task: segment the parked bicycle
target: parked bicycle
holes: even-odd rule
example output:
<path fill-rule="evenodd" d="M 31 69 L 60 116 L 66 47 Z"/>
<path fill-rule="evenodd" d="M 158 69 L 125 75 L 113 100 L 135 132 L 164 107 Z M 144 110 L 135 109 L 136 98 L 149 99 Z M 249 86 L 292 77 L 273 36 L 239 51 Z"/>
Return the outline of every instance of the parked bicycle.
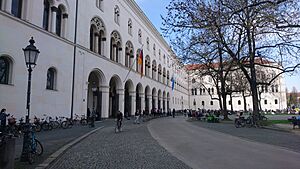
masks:
<path fill-rule="evenodd" d="M 72 128 L 74 124 L 74 121 L 70 118 L 65 118 L 66 120 L 61 123 L 61 126 L 63 129 Z"/>
<path fill-rule="evenodd" d="M 35 134 L 35 129 L 36 125 L 32 124 L 27 124 L 30 126 L 24 125 L 23 131 L 28 132 L 29 132 L 29 147 L 28 151 L 26 155 L 27 155 L 27 161 L 30 163 L 28 164 L 33 164 L 35 160 L 36 156 L 41 156 L 43 153 L 43 147 L 40 141 L 36 139 Z M 26 131 L 27 130 L 29 131 Z"/>

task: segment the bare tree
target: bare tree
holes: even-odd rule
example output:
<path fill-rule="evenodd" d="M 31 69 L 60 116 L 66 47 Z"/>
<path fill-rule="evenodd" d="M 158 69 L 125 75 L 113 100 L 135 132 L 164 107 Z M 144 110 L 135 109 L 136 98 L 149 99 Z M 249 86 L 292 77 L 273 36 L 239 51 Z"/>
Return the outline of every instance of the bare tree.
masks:
<path fill-rule="evenodd" d="M 203 0 L 173 0 L 168 7 L 168 14 L 164 19 L 164 30 L 166 35 L 170 36 L 174 49 L 184 61 L 184 63 L 207 63 L 207 60 L 214 64 L 217 60 L 221 63 L 232 63 L 242 71 L 250 86 L 252 97 L 254 114 L 259 112 L 258 85 L 269 85 L 283 73 L 294 71 L 299 65 L 299 58 L 298 54 L 300 50 L 299 29 L 300 13 L 299 2 L 296 0 L 216 0 L 209 1 Z M 278 70 L 273 78 L 268 81 L 262 82 L 257 81 L 256 70 L 258 66 Z M 224 69 L 221 68 L 220 75 L 224 75 Z M 220 81 L 224 80 L 224 76 L 220 76 Z"/>

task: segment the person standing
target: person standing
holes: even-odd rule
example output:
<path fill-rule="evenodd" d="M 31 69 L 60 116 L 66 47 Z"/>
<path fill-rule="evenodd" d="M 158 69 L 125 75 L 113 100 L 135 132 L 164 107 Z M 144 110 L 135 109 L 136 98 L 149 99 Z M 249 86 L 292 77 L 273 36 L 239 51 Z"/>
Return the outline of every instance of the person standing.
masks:
<path fill-rule="evenodd" d="M 94 109 L 91 113 L 91 120 L 90 127 L 95 127 L 95 123 L 96 113 Z"/>
<path fill-rule="evenodd" d="M 172 115 L 174 119 L 175 117 L 175 108 L 173 108 Z"/>
<path fill-rule="evenodd" d="M 7 109 L 3 108 L 0 113 L 0 118 L 1 124 L 0 128 L 2 132 L 3 131 L 6 125 L 6 117 L 10 115 L 11 114 L 7 114 L 6 111 L 6 110 Z"/>

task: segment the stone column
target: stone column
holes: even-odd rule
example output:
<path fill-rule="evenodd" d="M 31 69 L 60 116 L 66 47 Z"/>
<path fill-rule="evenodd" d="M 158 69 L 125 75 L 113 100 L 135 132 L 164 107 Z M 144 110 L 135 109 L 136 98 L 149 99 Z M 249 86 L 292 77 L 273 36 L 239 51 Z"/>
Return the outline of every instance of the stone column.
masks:
<path fill-rule="evenodd" d="M 131 115 L 135 115 L 136 107 L 136 95 L 135 91 L 131 92 L 130 91 L 131 100 L 132 98 L 131 103 Z"/>
<path fill-rule="evenodd" d="M 58 8 L 54 6 L 52 6 L 51 9 L 51 31 L 52 33 L 56 33 L 56 17 Z"/>
<path fill-rule="evenodd" d="M 155 104 L 156 109 L 158 110 L 158 96 L 154 96 Z"/>
<path fill-rule="evenodd" d="M 117 93 L 119 96 L 119 112 L 120 110 L 123 114 L 124 116 L 124 89 L 117 89 Z"/>
<path fill-rule="evenodd" d="M 3 5 L 4 11 L 11 14 L 12 2 L 12 0 L 7 0 L 3 2 L 2 1 Z"/>
<path fill-rule="evenodd" d="M 102 118 L 108 118 L 109 116 L 109 86 L 101 86 L 102 96 Z"/>
<path fill-rule="evenodd" d="M 149 103 L 149 115 L 151 113 L 152 107 L 152 95 L 147 95 Z"/>
<path fill-rule="evenodd" d="M 93 52 L 98 53 L 99 53 L 99 33 L 94 33 L 95 37 L 94 46 L 95 51 Z"/>
<path fill-rule="evenodd" d="M 140 94 L 141 102 L 141 113 L 144 109 L 145 111 L 145 98 L 144 93 L 140 93 L 139 96 Z"/>
<path fill-rule="evenodd" d="M 68 30 L 68 23 L 67 25 L 68 18 L 68 14 L 64 13 L 66 14 L 63 14 L 63 26 L 62 24 L 63 27 L 62 32 L 62 36 L 65 38 L 69 37 L 67 36 Z"/>

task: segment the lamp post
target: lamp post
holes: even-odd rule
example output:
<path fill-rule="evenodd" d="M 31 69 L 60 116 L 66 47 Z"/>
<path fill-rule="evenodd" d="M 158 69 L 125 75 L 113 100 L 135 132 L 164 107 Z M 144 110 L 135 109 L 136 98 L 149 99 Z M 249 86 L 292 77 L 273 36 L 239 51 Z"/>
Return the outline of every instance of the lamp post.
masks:
<path fill-rule="evenodd" d="M 29 130 L 30 126 L 29 122 L 30 114 L 30 103 L 31 85 L 31 77 L 33 68 L 36 66 L 36 62 L 39 54 L 41 52 L 34 46 L 35 40 L 34 42 L 33 37 L 31 37 L 31 38 L 29 41 L 30 44 L 24 49 L 23 48 L 25 58 L 25 62 L 28 69 L 28 77 L 27 96 L 27 101 L 26 108 L 27 112 L 26 119 L 26 126 L 27 128 L 24 133 L 23 144 L 22 154 L 21 157 L 21 161 L 27 161 L 28 154 L 30 150 L 30 141 Z"/>
<path fill-rule="evenodd" d="M 96 96 L 97 98 L 97 106 L 99 108 L 98 104 L 99 102 L 98 101 L 99 97 L 98 99 L 99 92 L 99 88 L 96 84 L 96 82 L 93 82 L 92 90 L 93 94 L 93 112 L 94 110 L 97 114 L 98 112 L 99 111 L 101 110 L 99 110 L 97 111 L 97 107 L 96 109 L 95 111 L 95 107 L 96 106 L 94 97 Z M 101 120 L 101 113 L 99 114 L 98 115 L 97 119 L 100 120 Z"/>

